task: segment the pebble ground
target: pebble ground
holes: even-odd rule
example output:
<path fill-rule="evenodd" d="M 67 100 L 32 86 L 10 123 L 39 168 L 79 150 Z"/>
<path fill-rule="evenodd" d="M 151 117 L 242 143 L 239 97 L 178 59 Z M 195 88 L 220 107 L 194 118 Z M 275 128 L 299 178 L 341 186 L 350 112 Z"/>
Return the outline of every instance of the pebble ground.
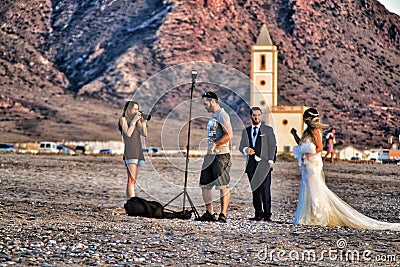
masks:
<path fill-rule="evenodd" d="M 232 160 L 232 194 L 227 224 L 197 222 L 192 220 L 151 219 L 124 215 L 122 207 L 125 201 L 126 172 L 120 157 L 57 156 L 35 155 L 5 155 L 0 155 L 0 266 L 400 266 L 400 233 L 389 231 L 374 231 L 357 229 L 296 226 L 291 223 L 295 212 L 301 174 L 296 162 L 277 162 L 273 175 L 273 223 L 248 221 L 253 215 L 249 185 L 243 172 L 244 160 L 239 158 Z M 334 164 L 327 163 L 324 167 L 328 186 L 338 195 L 356 209 L 369 216 L 383 221 L 400 222 L 400 165 L 367 165 L 342 163 Z M 185 160 L 181 158 L 170 159 L 153 157 L 146 160 L 146 166 L 140 171 L 137 195 L 165 204 L 183 190 Z M 201 202 L 201 193 L 197 186 L 201 159 L 190 159 L 188 176 L 188 193 L 200 213 L 204 212 Z M 183 199 L 181 195 L 167 207 L 176 210 L 182 210 Z M 218 193 L 214 209 L 218 210 Z M 185 207 L 190 208 L 186 200 Z"/>

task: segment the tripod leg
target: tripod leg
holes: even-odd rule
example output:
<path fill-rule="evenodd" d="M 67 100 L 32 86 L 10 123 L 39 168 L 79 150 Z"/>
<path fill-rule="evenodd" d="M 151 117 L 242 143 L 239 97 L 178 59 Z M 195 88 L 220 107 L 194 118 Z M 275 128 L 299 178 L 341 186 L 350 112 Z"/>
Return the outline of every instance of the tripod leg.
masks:
<path fill-rule="evenodd" d="M 183 191 L 180 193 L 166 204 L 162 207 L 164 207 L 168 206 L 168 205 L 178 198 L 180 196 L 186 192 Z"/>
<path fill-rule="evenodd" d="M 186 191 L 184 192 L 187 197 L 191 207 L 192 211 L 194 212 L 195 218 L 199 218 L 200 217 L 196 208 L 190 197 Z"/>

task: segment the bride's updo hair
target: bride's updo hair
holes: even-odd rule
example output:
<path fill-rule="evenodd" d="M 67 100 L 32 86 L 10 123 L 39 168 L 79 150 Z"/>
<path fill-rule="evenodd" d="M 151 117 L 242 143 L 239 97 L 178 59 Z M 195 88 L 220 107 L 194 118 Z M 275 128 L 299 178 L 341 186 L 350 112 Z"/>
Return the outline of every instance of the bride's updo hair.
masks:
<path fill-rule="evenodd" d="M 309 137 L 311 138 L 314 143 L 315 139 L 312 132 L 315 129 L 323 129 L 321 128 L 328 126 L 326 125 L 321 123 L 320 120 L 318 111 L 314 108 L 309 108 L 304 112 L 303 117 L 304 121 L 307 126 L 303 134 L 302 140 L 304 140 L 304 138 Z"/>
<path fill-rule="evenodd" d="M 314 108 L 309 108 L 304 112 L 303 117 L 305 124 L 307 124 L 307 126 L 313 130 L 313 129 L 318 128 L 322 128 L 328 126 L 326 125 L 321 123 L 320 120 L 318 111 Z"/>
<path fill-rule="evenodd" d="M 308 120 L 307 119 L 319 117 L 319 113 L 318 113 L 317 109 L 313 108 L 310 108 L 306 110 L 303 115 L 304 120 Z"/>

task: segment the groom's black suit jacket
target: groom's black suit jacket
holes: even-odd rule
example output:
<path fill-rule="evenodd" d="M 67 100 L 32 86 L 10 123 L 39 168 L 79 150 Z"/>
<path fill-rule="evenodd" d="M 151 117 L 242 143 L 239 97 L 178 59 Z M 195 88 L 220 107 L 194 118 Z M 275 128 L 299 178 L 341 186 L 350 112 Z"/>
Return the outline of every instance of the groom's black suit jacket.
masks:
<path fill-rule="evenodd" d="M 242 135 L 239 147 L 240 152 L 243 153 L 243 149 L 246 147 L 253 148 L 255 151 L 255 155 L 261 158 L 261 161 L 257 162 L 254 155 L 248 155 L 247 158 L 246 169 L 246 173 L 253 173 L 253 179 L 259 180 L 260 179 L 264 179 L 270 170 L 269 160 L 275 161 L 276 157 L 276 138 L 274 133 L 272 127 L 262 124 L 259 129 L 257 135 L 255 144 L 253 147 L 252 140 L 252 130 L 253 126 L 248 127 L 242 131 Z"/>

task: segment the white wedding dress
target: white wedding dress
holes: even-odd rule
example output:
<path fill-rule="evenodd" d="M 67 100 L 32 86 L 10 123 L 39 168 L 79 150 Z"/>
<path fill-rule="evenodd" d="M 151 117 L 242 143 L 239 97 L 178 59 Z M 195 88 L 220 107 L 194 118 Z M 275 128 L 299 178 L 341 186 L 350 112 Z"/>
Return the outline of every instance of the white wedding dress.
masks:
<path fill-rule="evenodd" d="M 315 153 L 315 145 L 308 139 L 294 149 L 294 157 L 298 159 L 302 170 L 302 178 L 297 209 L 295 215 L 294 224 L 305 225 L 334 226 L 344 226 L 354 228 L 377 230 L 391 230 L 400 231 L 400 223 L 393 223 L 383 222 L 367 217 L 354 209 L 341 199 L 326 186 L 323 170 L 323 165 L 321 153 L 314 155 L 309 158 L 305 158 L 304 154 L 309 153 Z"/>

